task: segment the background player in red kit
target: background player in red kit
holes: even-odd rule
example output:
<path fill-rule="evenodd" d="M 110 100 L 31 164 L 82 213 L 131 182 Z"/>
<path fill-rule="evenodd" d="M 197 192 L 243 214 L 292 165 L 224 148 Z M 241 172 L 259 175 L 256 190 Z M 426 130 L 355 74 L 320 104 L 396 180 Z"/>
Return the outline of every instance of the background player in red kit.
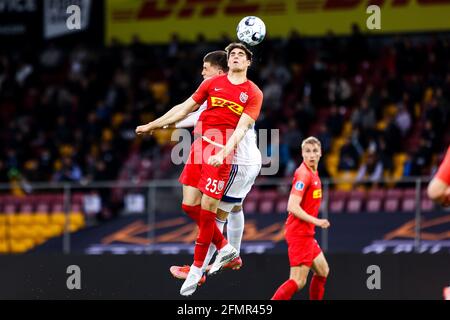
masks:
<path fill-rule="evenodd" d="M 288 203 L 288 217 L 285 226 L 286 228 L 285 235 L 288 246 L 288 252 L 290 264 L 290 278 L 279 287 L 273 296 L 271 300 L 287 300 L 291 299 L 295 292 L 301 289 L 305 286 L 309 270 L 312 268 L 314 272 L 310 287 L 310 300 L 319 300 L 323 299 L 325 282 L 329 272 L 328 264 L 318 244 L 314 238 L 315 230 L 315 226 L 323 228 L 327 228 L 331 225 L 327 219 L 317 219 L 322 197 L 321 183 L 317 169 L 321 154 L 321 143 L 316 137 L 309 137 L 303 141 L 301 146 L 303 159 L 303 162 L 296 171 L 293 179 L 293 183 Z"/>
<path fill-rule="evenodd" d="M 191 112 L 195 110 L 207 100 L 207 109 L 203 111 L 194 130 L 194 134 L 197 138 L 192 144 L 189 158 L 179 180 L 183 185 L 183 210 L 197 222 L 200 231 L 195 245 L 194 260 L 187 277 L 180 290 L 181 295 L 192 295 L 195 291 L 199 282 L 203 275 L 201 269 L 211 242 L 218 248 L 218 254 L 208 274 L 213 274 L 220 270 L 225 264 L 237 257 L 238 253 L 225 239 L 215 223 L 217 207 L 222 197 L 229 178 L 234 150 L 245 135 L 248 129 L 252 127 L 259 115 L 263 96 L 261 90 L 252 82 L 247 79 L 247 71 L 252 59 L 252 53 L 241 43 L 232 43 L 226 48 L 229 70 L 228 74 L 216 76 L 205 80 L 193 95 L 184 102 L 174 107 L 161 117 L 145 125 L 137 127 L 135 132 L 139 135 L 149 133 L 156 129 L 173 124 L 183 119 Z"/>
<path fill-rule="evenodd" d="M 429 197 L 434 201 L 440 204 L 445 207 L 450 206 L 450 145 L 447 150 L 446 155 L 438 170 L 436 174 L 433 178 L 428 186 L 427 192 Z"/>

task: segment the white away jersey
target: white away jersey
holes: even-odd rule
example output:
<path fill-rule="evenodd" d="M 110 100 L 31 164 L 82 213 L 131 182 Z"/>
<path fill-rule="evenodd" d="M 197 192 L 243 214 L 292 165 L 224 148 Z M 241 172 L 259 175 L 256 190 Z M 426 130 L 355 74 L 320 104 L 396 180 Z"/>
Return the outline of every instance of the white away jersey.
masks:
<path fill-rule="evenodd" d="M 235 155 L 233 159 L 233 164 L 242 165 L 261 165 L 262 161 L 261 154 L 257 146 L 257 140 L 255 128 L 249 129 L 246 134 L 238 145 Z M 198 120 L 200 115 L 206 108 L 206 102 L 200 106 L 198 110 L 190 114 L 183 120 L 177 123 L 176 126 L 178 128 L 182 128 L 195 126 Z"/>

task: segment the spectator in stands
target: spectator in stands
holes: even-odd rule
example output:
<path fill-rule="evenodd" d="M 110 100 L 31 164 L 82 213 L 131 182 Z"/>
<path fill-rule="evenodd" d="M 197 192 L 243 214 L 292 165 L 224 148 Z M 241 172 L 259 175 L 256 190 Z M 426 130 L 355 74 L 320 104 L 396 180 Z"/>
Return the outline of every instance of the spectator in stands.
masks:
<path fill-rule="evenodd" d="M 62 161 L 61 168 L 57 171 L 55 173 L 53 179 L 53 181 L 60 182 L 78 182 L 80 181 L 82 177 L 82 173 L 80 167 L 75 163 L 74 162 L 71 157 L 65 157 Z"/>
<path fill-rule="evenodd" d="M 276 111 L 280 108 L 281 104 L 282 97 L 282 93 L 283 93 L 281 84 L 277 81 L 274 75 L 270 75 L 266 84 L 262 89 L 264 96 L 264 108 L 269 108 Z"/>
<path fill-rule="evenodd" d="M 332 139 L 330 134 L 327 128 L 328 127 L 323 124 L 321 124 L 319 128 L 319 132 L 317 136 L 318 140 L 321 141 L 322 148 L 322 152 L 323 154 L 327 154 L 331 149 L 331 141 Z M 320 163 L 324 163 L 327 161 L 323 161 Z M 320 164 L 319 162 L 319 166 L 320 168 Z"/>
<path fill-rule="evenodd" d="M 329 128 L 330 132 L 333 137 L 336 137 L 340 135 L 342 131 L 344 122 L 344 118 L 337 106 L 333 104 L 330 110 L 330 114 L 327 120 L 327 127 Z"/>
<path fill-rule="evenodd" d="M 15 168 L 29 180 L 51 180 L 62 175 L 60 169 L 53 168 L 62 146 L 69 145 L 79 159 L 73 159 L 83 173 L 95 180 L 101 179 L 112 180 L 117 177 L 126 157 L 135 150 L 151 160 L 164 159 L 171 149 L 162 147 L 154 137 L 143 140 L 139 146 L 130 142 L 135 125 L 141 116 L 150 119 L 163 112 L 171 102 L 189 94 L 198 81 L 195 50 L 223 49 L 223 43 L 206 42 L 201 38 L 200 45 L 183 42 L 176 34 L 167 45 L 147 45 L 135 37 L 130 45 L 122 45 L 115 39 L 110 47 L 92 49 L 75 43 L 59 46 L 52 43 L 27 55 L 26 49 L 3 50 L 0 56 L 0 144 L 4 172 Z M 287 126 L 281 133 L 281 163 L 284 168 L 295 160 L 289 150 L 290 141 L 300 134 L 304 136 L 321 131 L 324 155 L 330 150 L 332 140 L 341 136 L 347 110 L 340 107 L 342 103 L 348 108 L 353 126 L 352 147 L 347 145 L 343 151 L 345 158 L 340 165 L 357 169 L 361 151 L 354 150 L 359 143 L 365 151 L 375 148 L 384 170 L 391 170 L 394 153 L 406 151 L 411 157 L 411 174 L 429 174 L 431 162 L 425 152 L 433 154 L 442 152 L 449 122 L 450 81 L 446 59 L 450 52 L 445 44 L 450 38 L 446 35 L 436 39 L 400 37 L 392 45 L 390 39 L 372 39 L 369 53 L 367 39 L 355 28 L 351 37 L 336 38 L 332 33 L 325 39 L 302 39 L 296 31 L 285 41 L 266 39 L 260 58 L 252 67 L 252 79 L 261 86 L 267 85 L 268 109 L 263 110 L 256 127 L 269 129 Z M 377 121 L 382 119 L 387 105 L 398 105 L 399 113 L 386 121 L 386 128 L 379 131 L 375 129 Z M 158 166 L 162 161 L 154 161 L 153 169 L 159 177 L 170 178 L 178 173 Z M 290 129 L 286 119 L 295 118 L 297 129 Z M 414 140 L 420 138 L 424 141 L 416 153 Z M 424 128 L 417 136 L 410 128 Z M 269 109 L 274 106 L 282 112 L 274 112 Z M 411 137 L 412 145 L 403 142 Z"/>
<path fill-rule="evenodd" d="M 411 161 L 411 168 L 409 172 L 410 176 L 415 176 L 415 177 L 424 175 L 428 169 L 428 167 L 431 163 L 432 155 L 430 142 L 424 139 L 420 139 L 420 143 L 419 148 L 413 155 Z"/>
<path fill-rule="evenodd" d="M 402 103 L 401 103 L 399 104 L 398 105 L 398 112 L 395 118 L 395 123 L 399 129 L 403 138 L 406 137 L 409 132 L 412 125 L 412 118 L 406 106 Z"/>
<path fill-rule="evenodd" d="M 371 108 L 369 108 L 369 104 L 367 98 L 360 99 L 360 107 L 355 109 L 351 115 L 351 119 L 352 127 L 356 129 L 356 128 L 360 130 L 360 143 L 366 148 L 369 140 L 374 137 L 375 133 L 374 134 L 375 129 L 376 121 L 375 111 Z"/>
<path fill-rule="evenodd" d="M 359 156 L 357 150 L 353 144 L 352 143 L 350 139 L 347 139 L 344 145 L 342 146 L 339 157 L 340 159 L 338 168 L 341 170 L 355 170 L 358 168 L 359 164 Z"/>
<path fill-rule="evenodd" d="M 367 156 L 366 160 L 359 168 L 355 181 L 356 186 L 361 185 L 361 184 L 368 187 L 372 187 L 376 188 L 383 177 L 383 164 L 381 160 L 380 160 L 375 152 L 370 152 Z M 364 183 L 367 182 L 369 183 Z"/>

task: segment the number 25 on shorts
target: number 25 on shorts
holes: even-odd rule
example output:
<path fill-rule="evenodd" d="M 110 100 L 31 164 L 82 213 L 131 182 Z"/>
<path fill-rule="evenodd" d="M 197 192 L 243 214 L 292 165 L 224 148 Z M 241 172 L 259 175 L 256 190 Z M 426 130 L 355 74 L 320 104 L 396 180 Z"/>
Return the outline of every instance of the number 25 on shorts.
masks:
<path fill-rule="evenodd" d="M 220 194 L 224 186 L 224 182 L 223 180 L 219 181 L 215 179 L 208 178 L 207 180 L 207 184 L 205 188 L 208 192 L 214 193 L 216 194 Z"/>

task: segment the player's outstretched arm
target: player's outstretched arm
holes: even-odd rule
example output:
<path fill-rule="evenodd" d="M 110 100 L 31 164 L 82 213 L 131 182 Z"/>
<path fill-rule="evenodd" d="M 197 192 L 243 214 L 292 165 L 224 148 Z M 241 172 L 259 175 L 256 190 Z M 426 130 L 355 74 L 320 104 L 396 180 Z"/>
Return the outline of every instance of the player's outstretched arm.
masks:
<path fill-rule="evenodd" d="M 193 127 L 196 125 L 201 114 L 206 108 L 206 105 L 202 105 L 199 109 L 195 111 L 190 113 L 183 119 L 182 120 L 175 123 L 175 128 L 186 128 Z"/>
<path fill-rule="evenodd" d="M 236 128 L 224 148 L 219 152 L 216 155 L 212 156 L 208 159 L 208 164 L 217 167 L 221 165 L 226 157 L 233 151 L 246 134 L 249 129 L 255 124 L 255 120 L 246 114 L 244 112 L 241 116 Z"/>
<path fill-rule="evenodd" d="M 172 124 L 185 118 L 188 114 L 196 109 L 199 106 L 191 97 L 182 103 L 173 107 L 165 114 L 159 118 L 145 125 L 138 126 L 136 129 L 136 135 L 143 135 L 151 132 L 156 129 L 163 128 L 164 126 Z"/>
<path fill-rule="evenodd" d="M 294 194 L 291 194 L 288 201 L 288 211 L 295 215 L 298 218 L 309 223 L 311 223 L 319 227 L 323 228 L 327 228 L 331 225 L 327 219 L 319 219 L 312 216 L 307 213 L 300 207 L 300 202 L 301 204 L 302 197 Z"/>
<path fill-rule="evenodd" d="M 440 179 L 435 177 L 431 181 L 428 186 L 427 192 L 430 199 L 431 199 L 437 203 L 445 207 L 450 206 L 450 186 Z"/>

